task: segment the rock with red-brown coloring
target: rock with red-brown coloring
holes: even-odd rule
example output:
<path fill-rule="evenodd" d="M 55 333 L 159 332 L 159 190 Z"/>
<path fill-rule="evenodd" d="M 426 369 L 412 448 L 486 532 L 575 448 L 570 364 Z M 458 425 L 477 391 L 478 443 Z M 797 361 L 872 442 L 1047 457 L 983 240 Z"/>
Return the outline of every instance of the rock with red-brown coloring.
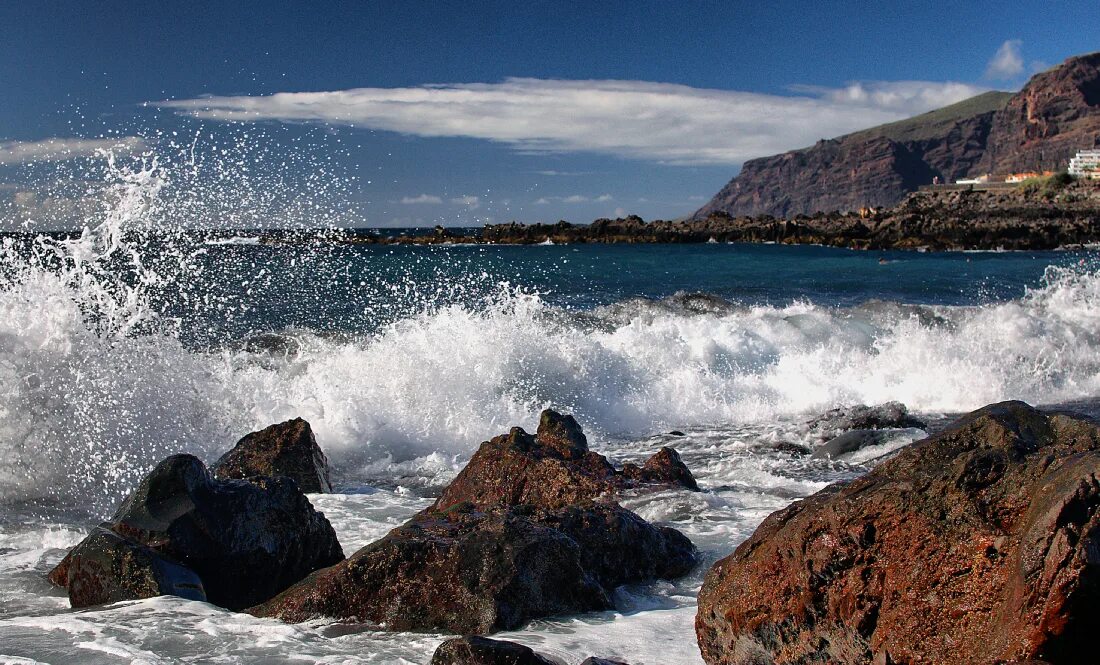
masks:
<path fill-rule="evenodd" d="M 258 477 L 248 480 L 214 480 L 200 460 L 190 455 L 173 455 L 156 466 L 122 504 L 112 519 L 100 526 L 72 550 L 48 576 L 55 584 L 66 587 L 73 607 L 167 594 L 196 598 L 201 594 L 213 604 L 240 610 L 270 598 L 313 571 L 343 560 L 343 553 L 331 526 L 290 479 Z"/>
<path fill-rule="evenodd" d="M 555 665 L 553 661 L 544 658 L 528 647 L 517 643 L 474 636 L 445 640 L 435 651 L 429 665 Z"/>
<path fill-rule="evenodd" d="M 610 593 L 622 584 L 683 576 L 694 566 L 697 551 L 686 537 L 671 528 L 650 525 L 635 514 L 611 503 L 584 503 L 550 511 L 530 506 L 491 506 L 480 510 L 467 503 L 441 511 L 430 508 L 336 566 L 321 570 L 266 603 L 250 610 L 253 614 L 296 622 L 320 617 L 371 621 L 389 630 L 408 631 L 442 630 L 462 634 L 481 634 L 516 628 L 537 617 L 611 609 Z"/>
<path fill-rule="evenodd" d="M 976 174 L 987 173 L 1004 174 L 1025 171 L 1064 170 L 1077 151 L 1100 146 L 1100 52 L 1069 58 L 1058 66 L 1037 74 L 994 115 L 983 158 L 972 172 Z"/>
<path fill-rule="evenodd" d="M 702 655 L 708 664 L 803 663 L 984 663 L 1037 660 L 1053 663 L 1085 662 L 1095 655 L 1094 636 L 1100 610 L 1100 426 L 1084 418 L 1040 412 L 1021 402 L 1005 402 L 969 414 L 942 433 L 908 447 L 861 478 L 844 485 L 834 485 L 767 518 L 750 538 L 708 572 L 699 596 L 696 630 Z"/>
<path fill-rule="evenodd" d="M 314 574 L 250 612 L 296 622 L 318 617 L 367 620 L 391 630 L 445 630 L 466 635 L 517 628 L 529 620 L 550 615 L 609 609 L 611 594 L 619 585 L 680 577 L 690 572 L 697 560 L 697 550 L 683 534 L 671 528 L 654 526 L 608 499 L 607 494 L 634 483 L 615 470 L 605 458 L 589 450 L 583 432 L 572 417 L 545 410 L 535 437 L 518 428 L 483 444 L 434 505 L 337 565 Z M 665 463 L 654 463 L 653 468 L 668 469 L 674 454 L 664 453 Z"/>
<path fill-rule="evenodd" d="M 589 449 L 585 435 L 572 416 L 546 410 L 541 415 L 537 433 L 533 436 L 518 427 L 481 445 L 468 464 L 444 491 L 434 506 L 441 510 L 464 502 L 479 506 L 532 504 L 544 508 L 556 508 L 614 493 L 628 487 L 649 484 L 671 484 L 697 491 L 698 485 L 675 451 L 665 447 L 639 469 L 636 465 L 629 465 L 622 471 L 616 470 L 605 457 Z"/>
<path fill-rule="evenodd" d="M 221 479 L 245 479 L 257 476 L 285 476 L 295 481 L 302 492 L 307 493 L 331 492 L 332 488 L 327 458 L 317 444 L 315 436 L 308 422 L 299 417 L 247 435 L 217 461 L 211 470 L 215 477 Z"/>

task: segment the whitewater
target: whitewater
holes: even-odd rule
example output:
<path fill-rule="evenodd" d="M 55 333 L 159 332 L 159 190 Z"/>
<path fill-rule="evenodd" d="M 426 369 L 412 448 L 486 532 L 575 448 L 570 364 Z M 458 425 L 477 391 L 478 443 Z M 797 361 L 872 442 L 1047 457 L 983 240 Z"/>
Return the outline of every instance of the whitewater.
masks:
<path fill-rule="evenodd" d="M 337 234 L 311 232 L 273 246 L 246 231 L 287 210 L 270 185 L 215 160 L 197 162 L 192 151 L 97 160 L 102 187 L 76 233 L 11 233 L 0 244 L 0 660 L 7 662 L 236 662 L 425 663 L 444 635 L 396 634 L 328 622 L 288 625 L 169 597 L 74 611 L 44 575 L 166 455 L 186 451 L 212 462 L 245 433 L 295 417 L 308 419 L 332 464 L 337 493 L 309 498 L 329 518 L 348 554 L 376 539 L 427 505 L 482 441 L 517 424 L 532 431 L 544 407 L 575 414 L 594 448 L 618 463 L 643 459 L 663 444 L 676 446 L 706 492 L 699 494 L 669 490 L 623 501 L 647 520 L 674 525 L 702 550 L 705 563 L 686 579 L 618 590 L 615 612 L 544 620 L 505 636 L 573 664 L 593 654 L 640 663 L 700 663 L 692 626 L 695 596 L 706 568 L 746 538 L 767 514 L 838 480 L 856 477 L 888 452 L 924 436 L 921 430 L 899 430 L 884 444 L 837 462 L 798 457 L 780 443 L 817 444 L 805 422 L 833 406 L 900 401 L 931 424 L 1003 398 L 1092 410 L 1100 388 L 1100 272 L 1093 251 L 930 255 L 892 251 L 885 265 L 873 254 L 823 248 L 724 246 L 361 247 L 341 244 Z M 340 221 L 309 182 L 281 183 L 302 214 L 323 227 Z M 214 225 L 238 230 L 218 240 L 201 232 Z"/>

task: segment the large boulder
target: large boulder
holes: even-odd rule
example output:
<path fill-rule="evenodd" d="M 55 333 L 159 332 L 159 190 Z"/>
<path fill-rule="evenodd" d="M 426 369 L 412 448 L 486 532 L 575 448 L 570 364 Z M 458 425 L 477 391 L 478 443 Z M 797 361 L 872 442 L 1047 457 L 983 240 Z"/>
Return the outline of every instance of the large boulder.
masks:
<path fill-rule="evenodd" d="M 517 628 L 537 617 L 611 609 L 611 592 L 622 584 L 683 576 L 693 567 L 697 555 L 689 540 L 676 530 L 652 526 L 633 513 L 613 504 L 586 503 L 549 511 L 530 506 L 475 508 L 466 503 L 441 512 L 430 508 L 350 557 L 346 562 L 315 573 L 268 602 L 250 610 L 253 614 L 297 622 L 319 617 L 366 620 L 390 630 L 407 631 L 443 630 L 461 634 L 482 634 Z"/>
<path fill-rule="evenodd" d="M 517 428 L 484 444 L 433 506 L 336 566 L 315 573 L 268 602 L 249 611 L 294 622 L 317 617 L 367 620 L 391 630 L 443 630 L 464 634 L 487 633 L 514 628 L 542 616 L 610 609 L 613 590 L 620 585 L 683 576 L 696 564 L 697 552 L 689 540 L 675 529 L 655 526 L 609 500 L 608 494 L 631 484 L 600 455 L 588 450 L 584 435 L 572 417 L 545 411 L 536 437 Z"/>
<path fill-rule="evenodd" d="M 295 481 L 302 492 L 309 493 L 331 492 L 332 488 L 327 458 L 319 447 L 309 423 L 301 418 L 296 418 L 247 435 L 238 441 L 234 448 L 223 455 L 210 470 L 217 479 L 245 479 L 256 476 L 285 476 Z"/>
<path fill-rule="evenodd" d="M 445 640 L 435 651 L 429 665 L 556 665 L 555 663 L 541 656 L 528 647 L 514 642 L 495 640 L 477 636 L 470 636 Z"/>
<path fill-rule="evenodd" d="M 242 609 L 268 599 L 315 570 L 341 561 L 344 555 L 331 526 L 323 514 L 316 511 L 292 480 L 284 477 L 218 481 L 212 478 L 201 461 L 190 455 L 175 455 L 164 460 L 143 479 L 110 520 L 75 547 L 49 576 L 52 581 L 68 589 L 72 607 L 166 594 L 197 598 L 202 594 L 212 603 L 231 609 Z"/>
<path fill-rule="evenodd" d="M 612 495 L 625 488 L 649 484 L 671 484 L 698 491 L 697 483 L 674 449 L 663 448 L 641 468 L 630 464 L 622 471 L 615 469 L 603 455 L 589 450 L 586 437 L 572 416 L 546 410 L 541 415 L 537 433 L 533 436 L 518 427 L 481 445 L 468 464 L 445 490 L 434 505 L 439 510 L 466 502 L 479 506 L 532 504 L 545 508 L 556 508 L 604 495 Z"/>
<path fill-rule="evenodd" d="M 1054 664 L 1092 660 L 1100 601 L 1100 426 L 1080 417 L 1043 413 L 1021 402 L 1005 402 L 971 413 L 942 433 L 908 447 L 861 478 L 844 485 L 833 485 L 768 517 L 751 537 L 709 571 L 700 593 L 696 629 L 702 655 L 709 664 L 806 663 L 986 663 L 1042 659 Z"/>

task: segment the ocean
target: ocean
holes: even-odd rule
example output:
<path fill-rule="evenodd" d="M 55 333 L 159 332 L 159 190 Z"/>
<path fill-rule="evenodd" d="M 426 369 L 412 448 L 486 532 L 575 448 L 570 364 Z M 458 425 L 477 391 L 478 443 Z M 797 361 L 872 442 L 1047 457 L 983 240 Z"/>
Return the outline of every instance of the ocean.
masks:
<path fill-rule="evenodd" d="M 91 527 L 106 518 L 152 465 L 170 453 L 189 452 L 211 462 L 248 432 L 298 416 L 308 419 L 332 464 L 337 493 L 309 498 L 332 522 L 347 554 L 380 537 L 422 508 L 459 470 L 481 441 L 519 424 L 532 432 L 542 408 L 575 414 L 594 449 L 618 463 L 642 460 L 662 445 L 676 446 L 706 492 L 667 491 L 626 497 L 624 504 L 648 520 L 682 529 L 703 552 L 704 563 L 685 580 L 619 589 L 613 612 L 548 619 L 504 635 L 574 665 L 590 654 L 639 664 L 701 663 L 693 634 L 695 597 L 707 567 L 748 537 L 766 515 L 833 482 L 857 477 L 884 455 L 924 436 L 923 430 L 899 430 L 887 442 L 836 461 L 799 457 L 780 443 L 814 444 L 805 422 L 830 407 L 899 401 L 934 426 L 955 415 L 1004 398 L 1093 410 L 1100 391 L 1100 265 L 1095 252 L 861 252 L 809 246 L 725 245 L 368 246 L 339 244 L 307 233 L 295 241 L 268 246 L 246 231 L 214 241 L 186 226 L 164 225 L 178 201 L 159 203 L 163 174 L 153 167 L 121 172 L 113 195 L 73 238 L 23 234 L 0 243 L 0 660 L 7 662 L 91 663 L 233 662 L 425 663 L 444 635 L 391 633 L 326 621 L 293 626 L 167 596 L 76 611 L 44 576 Z"/>

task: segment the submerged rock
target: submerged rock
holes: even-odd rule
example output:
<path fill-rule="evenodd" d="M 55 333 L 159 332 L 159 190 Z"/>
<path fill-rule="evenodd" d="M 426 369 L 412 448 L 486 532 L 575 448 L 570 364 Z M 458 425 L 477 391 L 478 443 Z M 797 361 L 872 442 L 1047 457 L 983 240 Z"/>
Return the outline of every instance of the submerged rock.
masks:
<path fill-rule="evenodd" d="M 848 431 L 857 430 L 896 429 L 910 428 L 927 429 L 926 423 L 910 415 L 905 405 L 895 401 L 874 406 L 860 405 L 832 409 L 806 424 L 808 429 L 819 436 L 821 440 L 828 440 Z"/>
<path fill-rule="evenodd" d="M 1100 589 L 1100 426 L 1083 418 L 1043 413 L 1019 401 L 991 405 L 966 416 L 942 433 L 908 447 L 861 478 L 844 485 L 833 485 L 768 517 L 751 537 L 709 571 L 700 593 L 696 629 L 702 655 L 708 664 L 924 662 L 999 662 L 1041 659 L 1054 663 L 1084 662 L 1092 657 Z"/>
<path fill-rule="evenodd" d="M 885 443 L 892 438 L 888 431 L 880 430 L 867 430 L 861 429 L 846 432 L 828 441 L 814 449 L 811 457 L 815 459 L 834 459 L 857 451 L 864 448 Z"/>
<path fill-rule="evenodd" d="M 605 499 L 607 492 L 626 482 L 603 457 L 588 450 L 583 434 L 572 417 L 545 411 L 536 437 L 517 428 L 484 444 L 434 505 L 340 564 L 315 573 L 268 602 L 249 611 L 294 622 L 320 617 L 371 621 L 390 630 L 444 630 L 468 635 L 516 628 L 533 619 L 546 616 L 609 609 L 613 590 L 623 584 L 681 577 L 695 565 L 698 554 L 689 540 L 675 529 L 651 525 L 637 515 Z"/>
<path fill-rule="evenodd" d="M 72 607 L 166 594 L 198 599 L 200 592 L 212 603 L 231 609 L 242 609 L 268 599 L 315 570 L 343 560 L 343 554 L 332 527 L 322 513 L 317 512 L 293 482 L 285 477 L 219 481 L 212 478 L 201 461 L 190 455 L 175 455 L 164 460 L 143 479 L 110 520 L 75 547 L 50 575 L 50 580 L 68 589 Z"/>
<path fill-rule="evenodd" d="M 309 493 L 332 492 L 332 487 L 327 459 L 319 447 L 309 423 L 301 418 L 296 418 L 247 435 L 217 461 L 211 470 L 217 479 L 245 479 L 255 476 L 285 476 L 295 481 L 302 492 Z"/>
<path fill-rule="evenodd" d="M 447 639 L 435 651 L 429 665 L 557 665 L 552 661 L 544 658 L 526 646 L 513 642 L 496 640 L 475 636 Z"/>

